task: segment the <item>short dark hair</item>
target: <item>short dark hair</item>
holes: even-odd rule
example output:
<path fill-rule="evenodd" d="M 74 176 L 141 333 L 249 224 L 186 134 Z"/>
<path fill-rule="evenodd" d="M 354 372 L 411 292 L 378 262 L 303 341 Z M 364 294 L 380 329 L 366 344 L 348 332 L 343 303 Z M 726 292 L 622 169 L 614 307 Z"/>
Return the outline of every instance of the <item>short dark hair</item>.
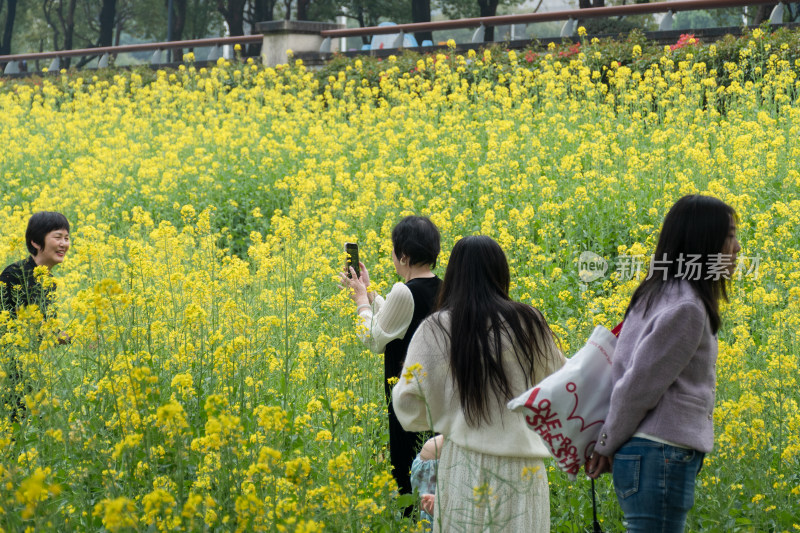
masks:
<path fill-rule="evenodd" d="M 406 216 L 392 230 L 392 241 L 395 254 L 398 258 L 405 256 L 408 260 L 410 265 L 431 265 L 431 268 L 435 267 L 440 250 L 440 234 L 438 229 L 429 218 L 418 216 Z"/>
<path fill-rule="evenodd" d="M 43 249 L 45 236 L 49 233 L 56 230 L 65 230 L 69 233 L 70 227 L 68 220 L 62 213 L 49 211 L 42 211 L 33 214 L 29 220 L 25 236 L 26 246 L 31 255 L 35 256 L 38 252 L 32 243 L 35 243 Z"/>

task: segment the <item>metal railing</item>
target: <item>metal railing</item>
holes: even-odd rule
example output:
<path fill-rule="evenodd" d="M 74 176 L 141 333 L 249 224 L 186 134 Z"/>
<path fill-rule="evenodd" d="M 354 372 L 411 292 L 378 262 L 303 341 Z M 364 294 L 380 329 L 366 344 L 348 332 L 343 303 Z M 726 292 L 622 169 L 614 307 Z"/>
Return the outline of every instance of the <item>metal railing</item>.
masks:
<path fill-rule="evenodd" d="M 399 34 L 392 48 L 403 48 L 404 34 L 416 32 L 477 28 L 471 39 L 472 43 L 482 43 L 485 28 L 491 26 L 559 21 L 566 21 L 561 30 L 561 37 L 574 36 L 578 20 L 619 16 L 665 13 L 658 30 L 667 31 L 672 29 L 672 14 L 677 12 L 775 4 L 775 0 L 680 0 L 676 1 L 592 8 L 488 17 L 346 29 L 322 30 L 319 35 L 325 39 L 318 53 L 325 57 L 331 52 L 331 39 L 372 35 Z M 131 45 L 8 55 L 0 56 L 0 65 L 6 63 L 4 74 L 15 74 L 20 72 L 20 62 L 53 59 L 47 71 L 59 71 L 61 58 L 82 57 L 100 57 L 97 68 L 108 66 L 110 57 L 123 53 L 154 51 L 150 63 L 156 65 L 165 63 L 161 55 L 166 50 L 212 47 L 208 60 L 213 61 L 222 56 L 218 47 L 228 45 L 262 43 L 263 36 L 259 34 L 231 37 L 137 44 Z M 770 22 L 778 24 L 783 12 L 781 3 L 773 11 Z"/>
<path fill-rule="evenodd" d="M 454 20 L 346 29 L 321 31 L 322 36 L 331 38 L 372 35 L 395 34 L 399 32 L 407 33 L 504 25 L 509 24 L 522 24 L 542 22 L 577 20 L 627 15 L 636 15 L 712 9 L 769 4 L 775 4 L 777 0 L 684 0 L 678 1 L 578 9 L 549 12 L 460 19 Z"/>
<path fill-rule="evenodd" d="M 64 58 L 81 57 L 100 57 L 98 68 L 108 67 L 110 57 L 124 53 L 147 52 L 154 52 L 150 64 L 159 64 L 163 63 L 162 53 L 166 50 L 191 49 L 206 47 L 211 47 L 208 57 L 208 61 L 214 61 L 222 56 L 221 46 L 241 44 L 260 44 L 264 38 L 261 34 L 229 37 L 148 43 L 107 47 L 101 47 L 34 53 L 28 53 L 0 56 L 0 64 L 7 63 L 4 74 L 14 74 L 19 73 L 19 62 L 28 61 L 53 60 L 47 70 L 52 71 L 58 71 L 60 67 L 60 60 Z"/>

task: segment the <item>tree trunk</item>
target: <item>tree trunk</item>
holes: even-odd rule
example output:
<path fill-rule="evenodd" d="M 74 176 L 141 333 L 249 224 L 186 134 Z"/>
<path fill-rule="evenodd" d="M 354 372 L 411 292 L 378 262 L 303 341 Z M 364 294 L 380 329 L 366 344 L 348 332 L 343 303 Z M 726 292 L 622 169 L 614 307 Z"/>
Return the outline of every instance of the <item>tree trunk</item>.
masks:
<path fill-rule="evenodd" d="M 255 0 L 252 2 L 251 17 L 251 23 L 264 22 L 274 20 L 274 8 L 276 0 Z"/>
<path fill-rule="evenodd" d="M 187 0 L 173 0 L 173 6 L 174 10 L 172 20 L 172 28 L 171 35 L 173 41 L 177 41 L 182 40 L 186 21 L 187 11 Z M 183 56 L 183 49 L 172 49 L 170 52 L 170 57 L 172 61 L 181 61 Z"/>
<path fill-rule="evenodd" d="M 75 21 L 75 12 L 77 0 L 70 0 L 67 13 L 65 17 L 64 28 L 64 43 L 63 50 L 69 50 L 73 49 L 73 45 Z"/>
<path fill-rule="evenodd" d="M 759 25 L 763 22 L 768 21 L 770 17 L 772 11 L 777 4 L 763 4 L 758 7 L 756 13 L 755 18 L 753 22 L 754 25 Z"/>
<path fill-rule="evenodd" d="M 259 22 L 266 22 L 274 20 L 274 8 L 277 0 L 253 0 L 250 4 L 250 9 L 248 14 L 249 18 L 248 22 L 253 26 Z M 247 48 L 247 55 L 252 58 L 261 55 L 262 43 L 251 43 Z"/>
<path fill-rule="evenodd" d="M 2 41 L 0 44 L 0 55 L 10 55 L 11 51 L 11 43 L 16 13 L 17 0 L 8 0 L 8 11 L 6 16 Z"/>
<path fill-rule="evenodd" d="M 67 8 L 67 12 L 62 21 L 63 25 L 64 35 L 63 50 L 73 50 L 73 44 L 75 21 L 75 12 L 77 0 L 70 0 Z M 66 69 L 70 67 L 71 58 L 64 58 L 62 62 L 61 67 Z"/>
<path fill-rule="evenodd" d="M 308 10 L 311 2 L 310 0 L 297 0 L 297 20 L 309 20 Z"/>
<path fill-rule="evenodd" d="M 245 0 L 218 0 L 217 4 L 218 10 L 223 16 L 228 25 L 229 31 L 231 36 L 239 36 L 244 35 L 244 29 L 243 25 L 244 21 L 244 8 Z"/>
<path fill-rule="evenodd" d="M 244 35 L 244 28 L 243 11 L 244 3 L 238 0 L 236 0 L 236 3 L 239 4 L 239 9 L 233 12 L 231 16 L 227 19 L 229 27 L 229 31 L 231 36 L 239 36 Z"/>
<path fill-rule="evenodd" d="M 419 22 L 431 22 L 431 11 L 430 0 L 412 0 L 412 22 L 416 23 Z M 419 45 L 425 40 L 433 40 L 432 31 L 421 31 L 414 33 Z"/>
<path fill-rule="evenodd" d="M 52 26 L 53 34 L 53 42 L 54 44 L 53 49 L 56 50 L 60 49 L 59 45 L 58 45 L 60 34 L 56 28 Z"/>
<path fill-rule="evenodd" d="M 495 16 L 499 0 L 478 0 L 480 12 L 480 17 L 488 17 Z M 484 42 L 490 42 L 494 41 L 494 26 L 486 26 L 484 36 Z"/>
<path fill-rule="evenodd" d="M 187 0 L 174 0 L 174 6 L 176 10 L 173 16 L 173 40 L 182 40 L 187 16 Z"/>
<path fill-rule="evenodd" d="M 592 7 L 591 0 L 579 0 L 579 9 L 583 9 Z"/>
<path fill-rule="evenodd" d="M 112 46 L 116 14 L 116 0 L 103 0 L 99 17 L 100 27 L 100 32 L 98 44 L 102 47 Z"/>
<path fill-rule="evenodd" d="M 363 7 L 359 6 L 355 17 L 358 22 L 360 28 L 366 27 L 364 16 Z M 362 44 L 370 44 L 371 40 L 371 36 L 365 35 L 361 35 Z"/>

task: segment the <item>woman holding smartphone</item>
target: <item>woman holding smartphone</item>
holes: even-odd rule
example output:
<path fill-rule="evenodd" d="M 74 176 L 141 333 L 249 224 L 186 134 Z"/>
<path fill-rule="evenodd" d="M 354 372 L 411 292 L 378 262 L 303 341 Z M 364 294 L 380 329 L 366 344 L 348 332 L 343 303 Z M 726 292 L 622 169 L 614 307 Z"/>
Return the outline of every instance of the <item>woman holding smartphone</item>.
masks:
<path fill-rule="evenodd" d="M 592 478 L 613 470 L 613 481 L 628 532 L 683 532 L 689 511 L 694 505 L 695 480 L 705 456 L 713 447 L 713 411 L 715 400 L 717 333 L 721 324 L 719 301 L 727 298 L 726 284 L 736 266 L 736 257 L 740 249 L 736 234 L 736 212 L 717 198 L 693 195 L 679 199 L 667 214 L 658 241 L 650 273 L 632 295 L 614 354 L 612 373 L 613 386 L 609 412 L 593 454 L 586 466 L 586 474 Z"/>
<path fill-rule="evenodd" d="M 341 274 L 342 286 L 350 289 L 350 296 L 356 304 L 361 323 L 358 332 L 359 338 L 375 353 L 384 352 L 384 385 L 387 402 L 391 393 L 390 378 L 399 378 L 409 343 L 420 322 L 432 311 L 441 283 L 440 279 L 433 272 L 440 250 L 440 235 L 437 227 L 427 217 L 409 216 L 402 219 L 392 230 L 392 257 L 397 274 L 406 282 L 395 284 L 385 299 L 368 290 L 370 283 L 368 270 L 363 263 L 359 263 L 360 273 L 350 266 L 349 276 L 345 273 Z M 419 437 L 417 433 L 405 431 L 397 420 L 393 406 L 388 403 L 390 457 L 400 494 L 411 494 L 410 469 L 417 451 Z"/>

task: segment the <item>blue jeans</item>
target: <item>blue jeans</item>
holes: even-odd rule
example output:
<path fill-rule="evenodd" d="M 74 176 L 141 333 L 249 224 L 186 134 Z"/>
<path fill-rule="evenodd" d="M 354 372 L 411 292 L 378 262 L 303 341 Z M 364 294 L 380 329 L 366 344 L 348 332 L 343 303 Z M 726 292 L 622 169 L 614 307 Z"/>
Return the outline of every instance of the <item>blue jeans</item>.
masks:
<path fill-rule="evenodd" d="M 615 453 L 613 465 L 613 482 L 615 491 L 624 515 L 624 523 L 628 533 L 664 533 L 683 532 L 687 515 L 694 503 L 695 480 L 700 470 L 705 454 L 699 451 L 672 446 L 634 436 Z"/>

